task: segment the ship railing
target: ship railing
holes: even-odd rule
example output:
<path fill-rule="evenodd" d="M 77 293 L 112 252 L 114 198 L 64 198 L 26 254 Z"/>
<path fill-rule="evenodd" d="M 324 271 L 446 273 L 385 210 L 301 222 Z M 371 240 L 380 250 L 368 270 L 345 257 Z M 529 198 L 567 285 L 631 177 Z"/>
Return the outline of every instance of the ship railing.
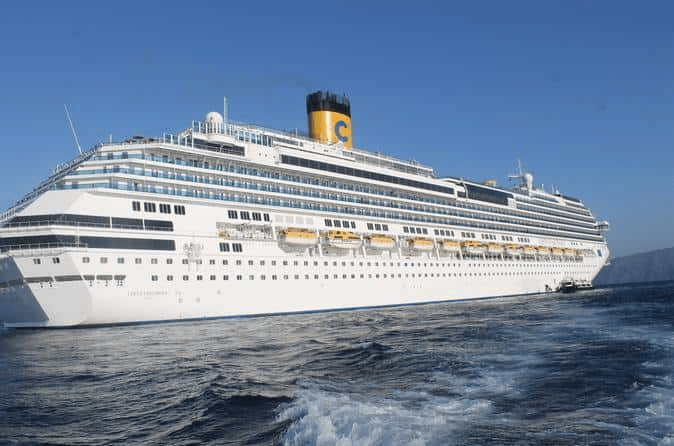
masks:
<path fill-rule="evenodd" d="M 13 254 L 18 253 L 24 256 L 28 256 L 38 254 L 43 255 L 47 252 L 53 252 L 55 251 L 62 252 L 68 249 L 76 248 L 79 249 L 87 249 L 88 245 L 84 243 L 44 243 L 42 244 L 23 244 L 0 246 L 0 253 L 5 254 Z"/>
<path fill-rule="evenodd" d="M 39 221 L 11 222 L 3 225 L 3 228 L 19 228 L 32 227 L 55 226 L 80 227 L 97 228 L 110 228 L 110 224 L 94 223 L 71 222 L 60 220 L 43 220 Z M 116 225 L 113 229 L 137 229 L 137 226 L 125 225 Z"/>
<path fill-rule="evenodd" d="M 315 144 L 320 143 L 299 130 L 289 131 L 275 129 L 271 129 L 256 125 L 239 123 L 231 123 L 221 124 L 198 121 L 192 121 L 192 131 L 205 134 L 212 133 L 230 136 L 246 135 L 240 140 L 255 143 L 253 136 L 260 142 L 264 137 L 280 135 L 293 138 L 309 144 Z M 361 148 L 355 149 L 342 150 L 344 155 L 367 163 L 376 165 L 380 162 L 384 162 L 383 166 L 405 171 L 409 173 L 421 174 L 427 176 L 433 176 L 433 168 L 424 165 L 415 160 L 403 160 L 376 152 L 372 152 Z M 261 132 L 259 135 L 250 135 L 251 131 Z"/>
<path fill-rule="evenodd" d="M 32 191 L 16 202 L 11 208 L 0 214 L 0 223 L 6 221 L 14 216 L 31 203 L 45 191 L 51 187 L 53 183 L 65 176 L 69 172 L 92 156 L 98 149 L 101 145 L 96 145 L 91 149 L 82 153 L 75 158 L 68 162 L 58 165 L 50 176 L 44 180 Z"/>
<path fill-rule="evenodd" d="M 217 124 L 198 121 L 193 121 L 190 129 L 193 134 L 216 134 L 230 136 L 240 141 L 271 147 L 273 141 L 300 147 L 300 142 L 313 145 L 321 143 L 298 131 L 287 131 L 267 128 L 255 125 L 238 123 Z M 415 160 L 404 160 L 386 155 L 379 152 L 373 152 L 363 149 L 343 149 L 336 145 L 337 149 L 341 151 L 343 155 L 354 160 L 381 167 L 385 167 L 407 173 L 433 177 L 434 173 L 432 168 L 424 165 Z M 160 143 L 178 145 L 186 147 L 208 150 L 212 150 L 212 147 L 198 143 L 188 134 L 174 134 L 166 133 L 158 138 L 151 138 L 138 136 L 128 139 L 116 144 L 131 145 Z M 279 137 L 288 137 L 294 139 L 284 139 L 280 142 Z M 128 158 L 134 157 L 129 153 Z M 112 159 L 119 159 L 114 155 Z M 105 158 L 98 158 L 105 161 Z"/>

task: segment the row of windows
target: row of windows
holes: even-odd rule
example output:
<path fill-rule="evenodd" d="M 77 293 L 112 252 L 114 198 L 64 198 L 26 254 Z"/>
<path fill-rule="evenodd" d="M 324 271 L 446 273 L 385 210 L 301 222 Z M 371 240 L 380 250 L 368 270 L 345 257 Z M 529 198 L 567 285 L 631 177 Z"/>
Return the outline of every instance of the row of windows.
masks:
<path fill-rule="evenodd" d="M 522 232 L 540 235 L 603 242 L 603 239 L 596 230 L 592 231 L 574 230 L 561 230 L 535 229 L 546 226 L 533 223 L 526 223 L 477 214 L 463 213 L 458 215 L 469 220 L 459 220 L 386 212 L 370 208 L 358 208 L 324 205 L 326 204 L 289 200 L 281 200 L 267 197 L 245 196 L 234 195 L 225 193 L 208 193 L 201 191 L 192 191 L 182 195 L 210 199 L 231 201 L 271 206 L 275 206 L 324 212 L 343 213 L 372 217 L 387 218 L 422 222 L 432 224 L 441 224 L 480 228 L 497 231 L 512 232 Z M 152 193 L 178 194 L 178 192 L 164 187 L 144 186 L 144 191 Z M 104 184 L 92 184 L 87 187 L 113 188 L 127 190 L 124 186 L 108 183 Z M 52 188 L 59 190 L 69 189 L 67 185 L 57 185 Z M 434 210 L 426 210 L 430 212 L 451 215 L 454 213 Z M 507 224 L 492 223 L 489 221 L 503 222 Z M 587 236 L 580 234 L 587 232 Z M 511 225 L 517 225 L 514 229 Z"/>
<path fill-rule="evenodd" d="M 508 205 L 508 198 L 513 198 L 512 194 L 500 191 L 490 189 L 470 184 L 465 184 L 467 198 L 477 200 L 503 205 Z"/>
<path fill-rule="evenodd" d="M 375 187 L 368 185 L 346 184 L 320 179 L 288 175 L 281 172 L 271 172 L 232 164 L 227 167 L 217 163 L 217 169 L 247 175 L 252 175 L 302 183 L 370 193 L 387 196 L 391 195 L 392 191 Z M 477 192 L 478 196 L 483 193 L 490 196 L 499 197 L 494 199 L 480 200 L 497 204 L 503 204 L 503 194 L 507 195 L 505 202 L 513 195 L 507 193 L 484 188 L 475 185 L 465 184 L 470 189 Z M 442 205 L 453 206 L 449 201 L 433 197 L 411 195 L 401 191 L 393 192 L 396 197 Z M 233 185 L 231 181 L 216 180 L 214 181 L 209 178 L 189 175 L 177 175 L 173 176 L 164 174 L 163 177 L 173 179 L 186 179 L 190 181 L 205 182 L 210 184 Z M 555 205 L 539 200 L 544 207 L 553 206 L 573 215 L 562 215 L 567 219 L 574 220 L 579 219 L 593 226 L 595 220 L 577 216 L 576 209 Z M 160 156 L 153 154 L 140 154 L 132 156 L 153 161 L 172 162 L 166 155 Z M 191 161 L 186 165 L 210 169 L 216 169 L 216 163 Z M 502 213 L 513 215 L 527 216 L 527 215 L 513 211 L 487 207 L 481 210 Z M 567 223 L 558 219 L 549 219 L 537 214 L 536 219 L 560 223 Z M 142 169 L 139 173 L 131 167 L 127 173 L 145 175 Z M 536 212 L 554 215 L 551 213 L 529 208 L 530 212 Z M 79 171 L 75 174 L 97 173 L 94 171 Z M 523 200 L 518 196 L 518 208 Z M 586 215 L 592 216 L 589 211 L 584 210 Z M 462 203 L 456 203 L 455 206 L 460 207 Z M 177 165 L 179 157 L 175 159 Z"/>
<path fill-rule="evenodd" d="M 590 225 L 594 225 L 594 220 L 588 210 L 587 214 L 570 216 L 560 211 L 552 210 L 546 206 L 543 210 L 544 205 L 535 202 L 533 205 L 524 204 L 518 200 L 517 204 L 517 208 L 526 211 L 545 214 L 556 217 L 573 220 L 580 223 L 584 223 L 586 226 Z M 549 221 L 564 221 L 559 219 L 545 219 Z M 565 212 L 569 212 L 567 209 Z"/>
<path fill-rule="evenodd" d="M 341 198 L 342 201 L 361 202 L 367 204 L 436 213 L 463 216 L 456 213 L 424 208 L 420 208 L 415 206 L 409 206 L 386 202 L 380 203 L 376 200 L 363 199 L 357 200 L 349 196 Z M 269 185 L 251 184 L 245 187 L 260 190 L 266 190 L 297 195 L 305 195 L 310 196 L 317 195 L 317 198 L 336 199 L 340 199 L 339 195 L 334 197 L 330 194 L 304 192 L 300 190 L 291 189 L 287 190 L 277 185 Z M 442 200 L 429 199 L 425 197 L 413 196 L 405 197 L 416 201 L 443 202 L 435 204 L 441 204 L 452 207 L 470 207 L 470 204 L 462 206 L 462 203 L 451 204 Z M 521 212 L 491 208 L 488 207 L 480 210 L 487 212 L 494 212 L 507 215 L 512 215 L 530 218 L 532 217 Z M 284 180 L 313 184 L 310 179 L 297 176 L 287 175 L 280 175 Z M 238 168 L 238 171 L 248 174 L 256 175 L 263 172 L 254 169 Z M 214 182 L 217 183 L 237 187 L 238 182 L 226 181 L 221 179 Z M 334 186 L 327 186 L 347 189 L 354 189 L 353 185 L 346 185 L 335 182 Z M 466 215 L 470 218 L 476 218 L 489 220 L 493 218 L 477 215 Z M 541 227 L 553 227 L 549 225 L 534 224 L 529 222 L 525 224 Z M 534 218 L 545 221 L 551 220 L 541 216 L 537 216 Z M 597 233 L 593 228 L 589 231 L 580 231 L 595 234 Z M 554 222 L 568 224 L 568 222 L 557 221 L 560 219 L 554 219 Z M 401 197 L 401 193 L 397 190 L 394 195 Z M 391 191 L 386 191 L 384 195 L 390 195 Z M 210 178 L 206 182 L 211 183 L 213 182 Z M 498 221 L 506 221 L 497 217 Z M 521 222 L 514 221 L 515 224 L 521 224 Z M 280 176 L 277 172 L 275 176 Z"/>
<path fill-rule="evenodd" d="M 362 184 L 352 183 L 341 183 L 321 177 L 311 177 L 295 175 L 278 171 L 271 171 L 230 163 L 226 165 L 221 164 L 221 160 L 215 160 L 210 163 L 206 161 L 194 160 L 183 161 L 180 157 L 174 159 L 166 155 L 159 155 L 152 153 L 145 154 L 132 154 L 129 158 L 180 165 L 233 173 L 300 183 L 387 196 L 391 195 L 391 189 L 379 188 L 366 183 Z M 449 204 L 448 200 L 430 196 L 421 196 L 400 190 L 395 192 L 395 197 L 436 204 Z M 154 170 L 152 176 L 160 176 L 164 178 L 203 182 L 217 184 L 210 181 L 203 181 L 207 178 L 170 172 L 160 174 Z M 143 170 L 126 169 L 115 165 L 119 172 L 140 175 L 144 175 Z M 81 170 L 74 174 L 89 174 L 102 173 L 98 170 Z M 102 157 L 93 157 L 94 160 L 106 159 Z M 120 159 L 117 155 L 114 159 Z"/>
<path fill-rule="evenodd" d="M 102 264 L 107 264 L 109 260 L 108 257 L 99 257 L 99 262 Z M 82 263 L 86 264 L 90 263 L 91 260 L 89 256 L 86 256 L 81 259 Z M 122 257 L 117 257 L 117 264 L 124 264 L 126 259 Z M 143 263 L 142 258 L 134 258 L 134 264 L 138 265 Z M 158 264 L 158 258 L 151 258 L 151 264 Z M 166 258 L 166 264 L 173 264 L 173 258 Z M 183 264 L 187 264 L 189 259 L 183 259 Z M 34 259 L 34 262 L 37 261 L 39 265 L 39 259 Z"/>
<path fill-rule="evenodd" d="M 239 217 L 244 220 L 251 220 L 251 214 L 253 221 L 263 221 L 268 222 L 270 221 L 270 217 L 268 213 L 261 214 L 260 212 L 239 211 L 233 210 L 228 210 L 228 218 L 233 219 L 238 219 Z"/>
<path fill-rule="evenodd" d="M 376 200 L 362 199 L 357 199 L 352 196 L 332 196 L 332 194 L 315 193 L 321 198 L 336 199 L 346 201 L 358 202 L 363 201 L 363 204 L 371 204 L 379 206 L 383 206 L 449 215 L 455 215 L 473 219 L 499 221 L 512 224 L 523 224 L 526 226 L 560 228 L 555 226 L 539 224 L 531 222 L 524 222 L 487 215 L 468 213 L 464 214 L 460 212 L 425 208 L 420 208 L 416 206 L 387 202 L 380 203 Z M 517 215 L 522 214 L 523 217 L 531 217 L 523 213 L 500 209 L 488 208 L 484 208 L 483 211 L 488 212 L 494 212 L 509 215 Z M 291 201 L 291 207 L 297 207 L 323 210 L 324 206 L 298 202 L 296 206 Z M 269 201 L 276 205 L 275 201 L 279 201 L 278 205 L 283 205 L 283 200 L 278 200 L 262 199 L 251 197 L 245 201 L 266 203 L 264 202 Z M 257 190 L 264 189 L 262 190 L 278 188 L 278 185 L 270 185 L 250 184 L 249 187 Z M 282 175 L 288 181 L 307 182 L 311 179 L 304 178 L 297 176 Z M 302 195 L 312 196 L 314 194 L 297 190 L 287 190 L 284 192 Z M 578 232 L 585 232 L 589 234 L 598 235 L 595 229 L 585 231 L 573 228 L 575 229 L 562 229 Z M 251 169 L 239 168 L 239 170 L 244 171 L 248 174 L 257 174 L 261 173 L 255 169 Z M 385 213 L 377 212 L 372 213 L 367 210 L 361 211 L 365 215 L 383 214 L 381 216 L 387 216 Z M 348 185 L 342 185 L 335 182 L 335 187 L 347 188 Z M 457 221 L 448 224 L 458 224 L 465 225 L 465 222 Z M 230 199 L 230 197 L 225 198 L 225 194 L 220 194 L 219 199 Z M 407 219 L 413 219 L 406 216 L 402 216 L 398 215 L 398 218 Z M 418 201 L 424 201 L 423 197 L 414 197 Z M 456 203 L 455 207 L 466 207 L 461 205 L 461 203 Z M 552 233 L 548 235 L 567 236 L 560 234 Z M 542 232 L 540 231 L 533 231 L 525 229 L 524 231 L 535 232 Z M 537 215 L 538 220 L 546 220 Z M 394 195 L 399 196 L 400 194 L 397 190 Z M 413 218 L 421 220 L 429 220 L 427 219 Z M 331 207 L 325 210 L 332 210 Z M 508 229 L 503 228 L 501 229 L 513 231 Z M 236 200 L 236 195 L 232 198 Z M 222 178 L 219 182 L 223 183 Z M 355 209 L 352 213 L 356 213 Z M 205 196 L 210 197 L 210 194 Z"/>
<path fill-rule="evenodd" d="M 218 153 L 223 153 L 241 156 L 244 156 L 245 152 L 244 147 L 231 145 L 232 144 L 226 144 L 195 139 L 194 142 L 195 147 Z M 271 146 L 271 138 L 261 135 L 253 135 L 251 134 L 247 135 L 237 135 L 237 138 L 242 141 L 248 140 L 248 141 L 269 146 Z M 258 141 L 257 138 L 261 138 Z"/>
<path fill-rule="evenodd" d="M 371 223 L 367 223 L 367 230 L 383 231 L 387 232 L 389 229 L 387 224 Z"/>
<path fill-rule="evenodd" d="M 143 210 L 146 212 L 156 212 L 157 208 L 156 203 L 152 202 L 143 202 Z M 171 204 L 159 203 L 159 209 L 160 213 L 171 214 Z M 184 215 L 186 214 L 184 205 L 174 205 L 173 207 L 175 215 Z M 141 210 L 141 203 L 138 201 L 132 201 L 132 210 L 138 212 Z"/>
<path fill-rule="evenodd" d="M 324 223 L 326 227 L 332 227 L 341 228 L 341 227 L 345 228 L 349 228 L 356 229 L 356 223 L 355 221 L 351 221 L 343 220 L 342 221 L 335 219 L 334 220 L 328 219 L 324 219 Z"/>
<path fill-rule="evenodd" d="M 450 195 L 454 195 L 454 189 L 449 187 L 426 183 L 400 177 L 368 171 L 306 159 L 285 155 L 281 155 L 281 162 L 287 164 L 330 172 L 389 183 L 408 186 L 416 188 L 429 190 L 437 192 L 442 192 Z"/>
<path fill-rule="evenodd" d="M 547 275 L 552 276 L 560 274 L 552 271 L 524 271 L 514 272 L 494 272 L 440 273 L 367 273 L 315 274 L 296 274 L 292 275 L 288 274 L 279 275 L 273 274 L 270 276 L 271 280 L 288 280 L 292 279 L 297 280 L 321 280 L 321 275 L 323 280 L 336 279 L 373 279 L 432 278 L 483 277 L 530 276 L 543 276 Z M 239 274 L 231 276 L 233 280 L 241 281 L 245 278 L 250 281 L 256 280 L 256 275 L 248 275 Z M 209 275 L 208 278 L 212 282 L 218 280 L 218 275 Z M 204 281 L 204 275 L 197 275 L 193 278 L 198 281 Z M 159 275 L 151 275 L 151 280 L 156 283 L 159 279 Z M 229 281 L 231 275 L 227 274 L 222 276 L 222 281 Z M 258 280 L 267 280 L 267 274 L 258 275 Z M 190 281 L 190 275 L 182 275 L 182 281 Z M 167 274 L 166 281 L 173 281 L 175 276 Z"/>
<path fill-rule="evenodd" d="M 124 285 L 124 281 L 126 280 L 126 275 L 120 275 L 101 274 L 97 275 L 58 275 L 56 276 L 26 277 L 24 282 L 31 284 L 38 283 L 65 282 L 71 282 L 84 280 L 91 282 L 95 280 L 102 281 L 110 281 L 115 280 L 118 285 Z M 21 280 L 16 280 L 9 283 L 14 282 L 14 284 L 19 285 L 24 281 Z"/>
<path fill-rule="evenodd" d="M 301 262 L 297 260 L 292 261 L 288 260 L 263 260 L 255 261 L 250 259 L 245 262 L 250 267 L 267 265 L 276 266 L 312 266 L 353 267 L 395 267 L 417 267 L 421 268 L 432 267 L 444 268 L 477 267 L 491 267 L 526 268 L 543 267 L 560 269 L 561 264 L 553 262 L 538 262 L 537 266 L 530 263 L 517 262 L 497 263 L 493 262 L 479 263 L 424 262 L 399 261 L 395 262 L 377 261 L 326 261 L 311 261 L 305 260 Z M 99 258 L 100 264 L 109 264 L 109 258 L 104 256 Z M 244 260 L 237 259 L 232 262 L 237 266 L 244 266 Z M 88 255 L 81 259 L 83 264 L 88 264 L 92 261 Z M 117 257 L 116 264 L 125 264 L 125 257 Z M 224 267 L 230 265 L 230 259 L 222 259 L 221 263 Z M 143 263 L 143 258 L 134 258 L 134 264 L 138 265 Z M 156 266 L 159 262 L 159 258 L 151 258 L 150 263 Z M 41 264 L 41 258 L 33 258 L 33 263 L 37 265 Z M 173 265 L 173 258 L 166 258 L 166 265 Z M 209 259 L 209 265 L 217 265 L 216 259 Z M 60 258 L 54 257 L 51 261 L 56 264 L 60 263 Z M 190 263 L 189 259 L 183 258 L 181 263 L 185 265 Z M 194 262 L 199 265 L 203 264 L 203 260 L 199 259 Z M 496 256 L 494 260 L 500 260 Z M 575 262 L 565 262 L 570 264 Z"/>
<path fill-rule="evenodd" d="M 10 249 L 35 249 L 49 247 L 58 247 L 69 246 L 105 249 L 155 250 L 166 251 L 175 251 L 175 240 L 169 240 L 142 239 L 132 238 L 99 237 L 89 236 L 57 235 L 42 235 L 40 236 L 10 237 L 0 238 L 0 252 L 8 251 Z"/>
<path fill-rule="evenodd" d="M 230 243 L 224 242 L 220 242 L 219 244 L 219 248 L 220 252 L 230 252 Z M 232 243 L 231 246 L 232 252 L 242 252 L 242 244 L 240 243 Z"/>
<path fill-rule="evenodd" d="M 555 202 L 550 202 L 542 200 L 541 197 L 533 197 L 528 201 L 518 198 L 518 205 L 523 201 L 534 205 L 541 206 L 549 210 L 554 209 L 573 214 L 578 217 L 591 217 L 591 213 L 585 208 L 580 209 L 580 208 L 561 205 Z"/>
<path fill-rule="evenodd" d="M 453 230 L 435 229 L 434 232 L 436 236 L 441 236 L 454 237 L 455 235 Z"/>
<path fill-rule="evenodd" d="M 52 258 L 51 259 L 53 264 L 59 264 L 60 262 L 60 258 L 58 257 L 54 257 Z M 41 259 L 39 258 L 33 258 L 33 264 L 38 265 L 42 264 L 41 263 Z"/>
<path fill-rule="evenodd" d="M 426 228 L 412 227 L 403 226 L 403 231 L 404 233 L 419 234 L 428 234 L 428 230 Z M 437 229 L 436 232 L 437 234 Z"/>

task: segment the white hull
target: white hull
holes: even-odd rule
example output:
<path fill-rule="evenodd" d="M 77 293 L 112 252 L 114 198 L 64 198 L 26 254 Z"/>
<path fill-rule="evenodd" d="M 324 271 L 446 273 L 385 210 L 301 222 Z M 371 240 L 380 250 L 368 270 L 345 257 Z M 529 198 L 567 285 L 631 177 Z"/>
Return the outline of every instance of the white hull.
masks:
<path fill-rule="evenodd" d="M 258 256 L 252 255 L 230 256 L 227 268 L 221 265 L 221 256 L 213 266 L 205 255 L 202 264 L 174 262 L 172 266 L 162 265 L 162 276 L 156 282 L 149 280 L 153 271 L 148 253 L 106 252 L 93 254 L 89 251 L 88 256 L 104 255 L 111 258 L 121 255 L 130 258 L 142 255 L 143 266 L 133 269 L 114 264 L 107 272 L 113 275 L 124 272 L 126 276 L 124 282 L 92 280 L 82 280 L 67 282 L 26 283 L 21 270 L 30 271 L 33 255 L 17 257 L 6 256 L 0 257 L 0 283 L 15 283 L 0 290 L 0 314 L 5 325 L 11 327 L 35 327 L 109 324 L 314 311 L 397 305 L 538 293 L 557 288 L 562 278 L 572 277 L 590 282 L 601 268 L 601 263 L 545 262 L 530 261 L 525 264 L 519 261 L 446 258 L 426 254 L 421 257 L 403 258 L 392 256 Z M 76 266 L 84 252 L 76 250 L 48 254 L 60 257 L 59 270 L 55 274 L 88 274 L 101 267 L 94 263 Z M 171 274 L 175 280 L 167 282 L 166 274 Z M 242 260 L 241 266 L 234 266 L 237 258 Z M 270 267 L 274 259 L 278 266 Z M 283 267 L 282 260 L 290 261 Z"/>

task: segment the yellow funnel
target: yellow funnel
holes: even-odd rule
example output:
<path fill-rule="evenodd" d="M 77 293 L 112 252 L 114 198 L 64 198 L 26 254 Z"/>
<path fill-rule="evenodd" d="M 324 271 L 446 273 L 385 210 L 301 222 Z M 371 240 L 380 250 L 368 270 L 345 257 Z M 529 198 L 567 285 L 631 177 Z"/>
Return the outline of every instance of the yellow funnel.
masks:
<path fill-rule="evenodd" d="M 321 91 L 317 91 L 308 95 L 306 99 L 307 107 L 309 133 L 310 137 L 326 144 L 334 144 L 340 142 L 348 149 L 352 148 L 352 131 L 351 122 L 350 103 L 346 97 L 339 97 L 335 94 Z"/>

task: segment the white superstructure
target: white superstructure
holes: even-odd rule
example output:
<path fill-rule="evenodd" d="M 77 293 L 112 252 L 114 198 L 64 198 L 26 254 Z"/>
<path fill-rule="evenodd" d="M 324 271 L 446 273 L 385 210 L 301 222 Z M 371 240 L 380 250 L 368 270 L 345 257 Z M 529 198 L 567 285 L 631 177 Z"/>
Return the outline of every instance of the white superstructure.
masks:
<path fill-rule="evenodd" d="M 430 167 L 374 153 L 269 129 L 226 122 L 214 112 L 179 134 L 152 138 L 135 137 L 124 142 L 99 145 L 62 167 L 0 218 L 0 319 L 6 326 L 64 326 L 282 313 L 405 304 L 545 292 L 557 289 L 563 280 L 589 284 L 608 259 L 609 251 L 602 235 L 608 224 L 598 222 L 579 200 L 535 189 L 531 176 L 522 174 L 522 184 L 511 190 L 454 178 L 437 178 Z"/>

